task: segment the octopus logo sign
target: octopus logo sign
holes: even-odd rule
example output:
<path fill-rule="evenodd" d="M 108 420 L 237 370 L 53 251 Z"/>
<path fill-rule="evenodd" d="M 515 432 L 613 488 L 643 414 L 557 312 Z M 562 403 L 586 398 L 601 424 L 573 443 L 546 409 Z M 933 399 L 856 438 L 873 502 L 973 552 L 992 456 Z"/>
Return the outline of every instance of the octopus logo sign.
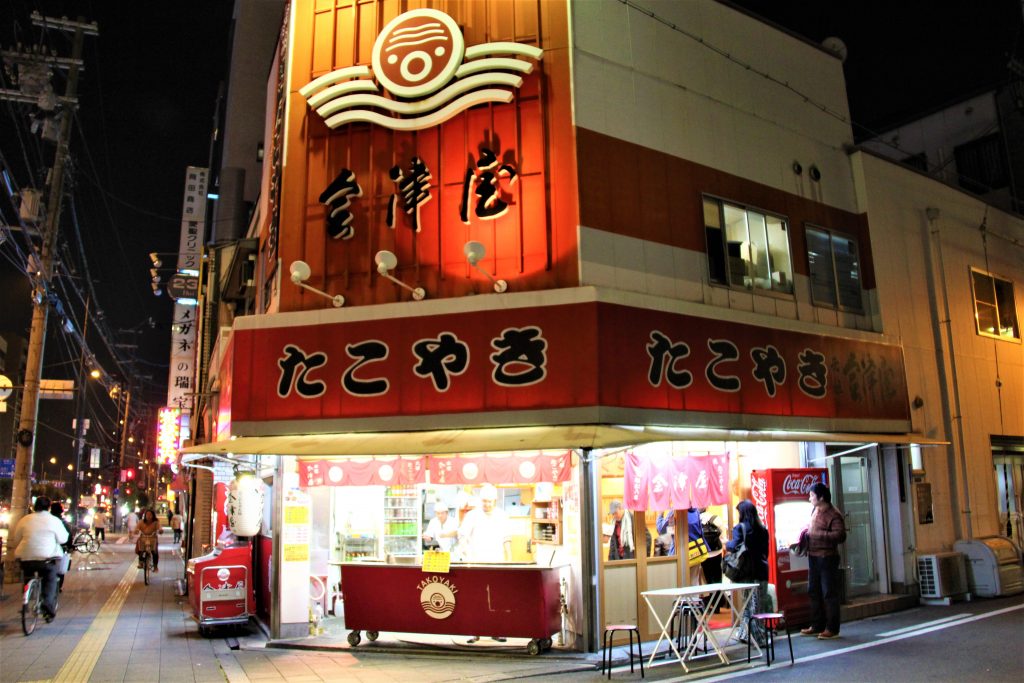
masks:
<path fill-rule="evenodd" d="M 354 122 L 369 122 L 395 130 L 411 131 L 436 126 L 473 106 L 490 102 L 508 103 L 522 83 L 522 74 L 531 74 L 534 64 L 521 56 L 540 61 L 543 51 L 539 48 L 512 42 L 492 42 L 466 48 L 461 30 L 450 16 L 434 9 L 418 9 L 401 14 L 389 22 L 377 37 L 372 53 L 372 67 L 356 66 L 335 70 L 308 83 L 299 92 L 332 129 Z M 393 98 L 381 97 L 372 76 Z"/>
<path fill-rule="evenodd" d="M 445 619 L 453 614 L 456 605 L 455 594 L 459 591 L 449 580 L 435 575 L 420 582 L 417 587 L 420 591 L 420 603 L 427 616 L 436 619 Z"/>

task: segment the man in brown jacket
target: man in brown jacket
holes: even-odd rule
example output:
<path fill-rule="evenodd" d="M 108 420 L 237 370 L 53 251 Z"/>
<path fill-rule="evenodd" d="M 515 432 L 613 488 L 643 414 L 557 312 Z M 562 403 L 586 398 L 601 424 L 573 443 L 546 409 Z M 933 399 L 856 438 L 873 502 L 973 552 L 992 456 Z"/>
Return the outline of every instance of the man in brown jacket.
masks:
<path fill-rule="evenodd" d="M 809 499 L 813 508 L 808 534 L 809 590 L 812 615 L 811 625 L 801 630 L 802 634 L 825 640 L 838 638 L 840 629 L 840 581 L 838 545 L 846 539 L 844 516 L 831 502 L 831 492 L 824 483 L 816 483 L 810 488 Z"/>

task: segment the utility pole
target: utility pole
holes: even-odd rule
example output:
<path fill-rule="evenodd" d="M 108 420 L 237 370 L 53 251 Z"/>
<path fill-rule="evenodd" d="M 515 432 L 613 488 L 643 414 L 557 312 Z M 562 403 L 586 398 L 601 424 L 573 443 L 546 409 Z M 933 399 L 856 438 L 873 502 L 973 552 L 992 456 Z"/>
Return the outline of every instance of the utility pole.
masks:
<path fill-rule="evenodd" d="M 91 297 L 87 296 L 83 321 L 82 340 L 77 377 L 78 387 L 76 398 L 75 444 L 75 456 L 74 460 L 75 474 L 70 483 L 70 495 L 71 501 L 70 510 L 73 527 L 77 529 L 80 515 L 79 510 L 81 482 L 84 474 L 82 466 L 82 457 L 85 441 L 85 421 L 84 416 L 87 398 L 88 387 L 86 376 L 87 336 L 91 303 Z"/>
<path fill-rule="evenodd" d="M 131 400 L 131 390 L 126 388 L 124 392 L 125 394 L 125 405 L 122 426 L 118 473 L 115 489 L 121 492 L 119 496 L 112 496 L 112 512 L 115 530 L 120 528 L 121 516 L 117 499 L 121 496 L 127 497 L 122 490 L 127 486 L 127 481 L 122 481 L 121 476 L 125 469 L 126 453 L 128 444 L 129 430 L 129 424 Z"/>
<path fill-rule="evenodd" d="M 33 24 L 51 29 L 74 33 L 71 59 L 65 93 L 66 109 L 62 117 L 59 136 L 47 194 L 47 212 L 34 300 L 34 306 L 29 341 L 18 435 L 14 477 L 12 488 L 11 525 L 12 530 L 28 508 L 30 495 L 29 476 L 33 461 L 40 386 L 49 307 L 46 292 L 53 275 L 52 269 L 62 203 L 65 164 L 67 160 L 85 35 L 98 36 L 98 28 L 95 22 L 87 24 L 81 17 L 78 21 L 51 18 L 32 13 Z M 6 576 L 15 582 L 18 578 L 13 551 L 7 554 Z"/>

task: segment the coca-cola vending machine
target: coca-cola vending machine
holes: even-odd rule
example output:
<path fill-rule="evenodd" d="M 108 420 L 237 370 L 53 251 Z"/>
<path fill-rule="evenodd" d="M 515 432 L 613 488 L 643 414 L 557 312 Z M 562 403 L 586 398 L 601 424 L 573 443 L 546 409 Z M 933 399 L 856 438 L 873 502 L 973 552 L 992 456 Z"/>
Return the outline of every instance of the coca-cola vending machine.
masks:
<path fill-rule="evenodd" d="M 785 611 L 788 621 L 793 624 L 806 623 L 810 617 L 809 597 L 807 593 L 808 559 L 791 554 L 789 546 L 797 543 L 801 530 L 808 526 L 812 510 L 808 497 L 810 489 L 815 483 L 827 483 L 827 471 L 823 468 L 755 470 L 751 472 L 752 497 L 760 518 L 769 532 L 769 583 L 775 584 L 779 610 Z"/>

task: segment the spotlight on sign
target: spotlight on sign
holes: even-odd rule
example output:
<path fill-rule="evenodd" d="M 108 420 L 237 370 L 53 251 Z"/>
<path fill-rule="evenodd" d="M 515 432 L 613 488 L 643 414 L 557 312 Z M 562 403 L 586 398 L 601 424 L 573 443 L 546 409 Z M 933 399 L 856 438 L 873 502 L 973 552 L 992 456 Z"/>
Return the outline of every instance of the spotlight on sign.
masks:
<path fill-rule="evenodd" d="M 296 260 L 290 266 L 290 278 L 292 282 L 298 286 L 313 292 L 332 301 L 333 306 L 340 309 L 344 304 L 346 299 L 341 295 L 331 295 L 321 290 L 306 284 L 306 280 L 311 276 L 311 270 L 308 264 L 300 260 Z"/>
<path fill-rule="evenodd" d="M 383 250 L 377 252 L 374 259 L 377 266 L 377 272 L 382 276 L 411 292 L 414 299 L 418 301 L 424 299 L 426 295 L 425 289 L 419 287 L 413 288 L 391 275 L 390 271 L 394 270 L 397 266 L 397 257 L 390 251 Z"/>
<path fill-rule="evenodd" d="M 468 261 L 471 266 L 490 280 L 493 286 L 494 291 L 498 293 L 503 293 L 507 291 L 508 285 L 505 280 L 495 278 L 489 273 L 478 265 L 480 260 L 482 260 L 486 254 L 485 246 L 481 242 L 475 241 L 468 241 L 464 246 L 464 253 Z"/>

